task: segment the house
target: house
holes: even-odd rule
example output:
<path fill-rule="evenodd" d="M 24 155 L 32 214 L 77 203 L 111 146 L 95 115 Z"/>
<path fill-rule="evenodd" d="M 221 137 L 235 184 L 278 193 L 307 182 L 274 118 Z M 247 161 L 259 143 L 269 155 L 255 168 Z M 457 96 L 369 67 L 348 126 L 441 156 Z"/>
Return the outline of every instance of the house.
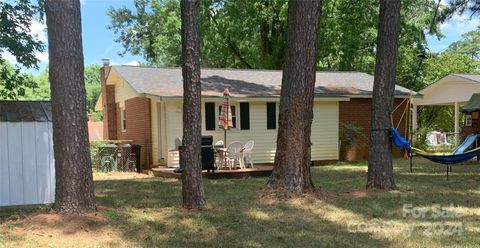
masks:
<path fill-rule="evenodd" d="M 49 204 L 54 202 L 55 194 L 55 175 L 52 134 L 52 121 L 51 106 L 49 102 L 33 101 L 0 101 L 0 207 L 24 205 Z"/>
<path fill-rule="evenodd" d="M 182 136 L 182 98 L 183 84 L 181 68 L 163 68 L 128 66 L 112 66 L 105 64 L 101 70 L 102 91 L 95 110 L 104 110 L 104 138 L 111 140 L 128 140 L 142 146 L 142 164 L 148 168 L 154 165 L 168 163 L 168 151 L 175 148 L 175 139 Z M 217 126 L 217 122 L 224 89 L 229 88 L 231 95 L 234 128 L 227 133 L 227 142 L 255 140 L 255 145 L 252 157 L 255 163 L 273 163 L 275 153 L 280 90 L 283 72 L 275 70 L 207 69 L 201 70 L 202 92 L 202 135 L 213 135 L 214 141 L 223 140 L 223 131 Z M 351 122 L 361 126 L 368 138 L 370 127 L 371 98 L 374 78 L 369 74 L 357 72 L 317 72 L 316 77 L 314 108 L 314 118 L 312 128 L 312 161 L 339 160 L 339 122 Z M 360 144 L 349 151 L 349 159 L 362 159 L 367 157 L 367 140 L 363 140 Z M 396 105 L 400 104 L 404 98 L 418 95 L 403 87 L 396 86 Z M 394 117 L 395 121 L 400 120 L 402 112 L 398 111 Z"/>
<path fill-rule="evenodd" d="M 438 80 L 419 92 L 424 98 L 418 98 L 413 100 L 413 115 L 412 113 L 413 128 L 414 132 L 418 129 L 417 120 L 417 116 L 418 106 L 454 106 L 454 123 L 455 143 L 458 144 L 461 135 L 460 126 L 460 113 L 461 107 L 467 104 L 474 93 L 480 93 L 480 74 L 450 74 Z M 465 135 L 474 131 L 478 132 L 478 128 L 475 130 L 473 125 L 465 128 Z M 470 118 L 472 117 L 476 120 L 478 120 L 478 113 L 473 113 Z"/>

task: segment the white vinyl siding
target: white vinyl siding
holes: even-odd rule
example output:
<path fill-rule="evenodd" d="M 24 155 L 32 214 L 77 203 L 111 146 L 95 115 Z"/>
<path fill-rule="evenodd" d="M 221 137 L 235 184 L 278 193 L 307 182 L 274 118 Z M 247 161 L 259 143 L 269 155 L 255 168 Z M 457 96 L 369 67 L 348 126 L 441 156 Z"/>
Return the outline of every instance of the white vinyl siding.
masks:
<path fill-rule="evenodd" d="M 255 144 L 252 155 L 253 163 L 272 163 L 275 155 L 277 130 L 268 130 L 267 125 L 266 102 L 262 101 L 250 102 L 250 130 L 241 130 L 238 128 L 227 131 L 227 144 L 235 141 L 239 141 L 244 143 L 250 140 L 254 140 Z M 314 104 L 314 119 L 312 127 L 312 160 L 338 160 L 338 102 L 334 101 L 331 102 L 317 101 Z M 165 101 L 165 115 L 166 121 L 165 126 L 166 140 L 166 146 L 164 146 L 164 152 L 175 147 L 175 138 L 182 136 L 182 114 L 181 110 L 182 106 L 182 101 Z M 214 138 L 214 143 L 220 140 L 224 140 L 224 132 L 221 128 L 214 131 L 209 131 L 205 130 L 204 112 L 204 103 L 202 100 L 202 135 L 212 135 Z M 217 113 L 221 100 L 218 100 L 215 108 Z M 158 155 L 158 151 L 154 148 L 154 158 Z M 277 121 L 278 119 L 278 101 L 276 107 Z M 158 125 L 152 125 L 153 129 L 158 128 Z M 238 126 L 241 120 L 237 120 Z M 215 117 L 218 119 L 218 112 Z M 238 118 L 240 113 L 237 113 Z"/>
<path fill-rule="evenodd" d="M 23 205 L 44 204 L 53 203 L 55 195 L 55 178 L 52 135 L 52 124 L 49 122 L 0 122 L 0 164 L 0 206 L 10 206 Z"/>

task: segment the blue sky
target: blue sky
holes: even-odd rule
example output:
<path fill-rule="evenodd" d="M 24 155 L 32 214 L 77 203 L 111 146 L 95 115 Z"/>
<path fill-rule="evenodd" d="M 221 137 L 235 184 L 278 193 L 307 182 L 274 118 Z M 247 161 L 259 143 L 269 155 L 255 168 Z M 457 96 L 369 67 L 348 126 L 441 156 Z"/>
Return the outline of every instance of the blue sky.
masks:
<path fill-rule="evenodd" d="M 113 32 L 106 27 L 110 24 L 110 19 L 106 14 L 109 7 L 119 8 L 123 6 L 129 8 L 133 8 L 133 0 L 81 0 L 83 39 L 85 65 L 89 65 L 95 63 L 101 64 L 102 58 L 110 58 L 112 64 L 120 64 L 131 63 L 134 61 L 145 61 L 139 56 L 134 56 L 127 54 L 123 57 L 117 54 L 123 50 L 121 45 L 115 42 L 116 36 Z M 448 22 L 441 25 L 441 31 L 446 37 L 440 40 L 434 37 L 428 37 L 428 46 L 431 51 L 437 52 L 442 51 L 447 48 L 449 44 L 460 39 L 463 33 L 476 29 L 480 24 L 480 18 L 470 19 L 465 15 L 463 16 L 455 16 Z M 31 29 L 33 33 L 37 34 L 42 41 L 47 42 L 47 37 L 45 31 L 45 25 L 40 23 L 34 23 Z M 48 52 L 37 53 L 37 57 L 41 60 L 40 71 L 48 64 Z M 14 58 L 10 55 L 4 53 L 3 57 L 14 62 Z M 29 72 L 38 73 L 38 71 L 32 70 L 28 70 Z"/>

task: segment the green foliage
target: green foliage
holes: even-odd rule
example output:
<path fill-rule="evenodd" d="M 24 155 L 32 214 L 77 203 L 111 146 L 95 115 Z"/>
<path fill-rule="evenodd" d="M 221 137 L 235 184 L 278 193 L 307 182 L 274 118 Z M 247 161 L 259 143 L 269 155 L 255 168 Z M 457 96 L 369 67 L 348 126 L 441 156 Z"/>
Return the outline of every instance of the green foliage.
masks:
<path fill-rule="evenodd" d="M 100 74 L 100 70 L 101 66 L 97 64 L 93 64 L 85 67 L 84 73 L 85 77 L 85 82 L 87 102 L 87 109 L 89 113 L 94 114 L 95 120 L 102 120 L 101 112 L 94 112 L 95 105 L 97 101 L 101 91 Z M 40 74 L 34 77 L 28 76 L 32 78 L 35 83 L 30 88 L 26 88 L 24 96 L 18 98 L 25 100 L 50 100 L 50 84 L 48 76 L 48 68 L 45 68 Z"/>
<path fill-rule="evenodd" d="M 101 66 L 97 64 L 92 64 L 87 66 L 86 66 L 84 71 L 87 102 L 87 109 L 89 113 L 94 113 L 95 111 L 94 112 L 95 105 L 97 101 L 101 91 L 100 72 Z"/>
<path fill-rule="evenodd" d="M 41 9 L 42 11 L 41 1 L 36 5 L 32 1 L 26 0 L 19 0 L 15 1 L 0 1 L 0 98 L 13 99 L 24 94 L 26 88 L 35 86 L 34 82 L 31 77 L 20 72 L 19 68 L 15 68 L 2 57 L 2 52 L 7 52 L 14 56 L 17 62 L 21 65 L 28 68 L 37 67 L 38 60 L 35 55 L 36 52 L 42 52 L 44 49 L 44 45 L 37 37 L 32 35 L 30 31 L 31 25 L 36 21 L 42 21 Z"/>
<path fill-rule="evenodd" d="M 7 61 L 2 61 L 0 58 L 0 99 L 4 98 L 5 99 L 15 99 L 19 96 L 21 96 L 25 94 L 26 89 L 31 88 L 35 86 L 35 82 L 31 75 L 25 74 L 26 73 L 21 73 L 19 69 L 14 67 Z"/>
<path fill-rule="evenodd" d="M 283 0 L 266 1 L 258 0 L 210 0 L 201 2 L 202 66 L 213 67 L 282 69 L 286 29 L 287 1 Z M 321 70 L 360 71 L 374 73 L 375 52 L 378 18 L 378 0 L 353 1 L 349 0 L 324 0 L 319 36 L 318 57 L 317 67 Z M 179 0 L 135 0 L 136 10 L 130 10 L 125 8 L 115 9 L 111 8 L 107 13 L 111 18 L 111 27 L 118 36 L 117 42 L 121 43 L 125 49 L 121 54 L 130 53 L 144 56 L 150 65 L 178 66 L 180 62 L 180 35 Z M 417 54 L 424 49 L 426 42 L 424 31 L 430 27 L 431 16 L 436 5 L 434 0 L 404 0 L 402 4 L 402 33 L 400 42 L 399 75 L 399 83 L 407 85 L 413 80 L 418 59 Z M 432 33 L 439 36 L 435 28 Z"/>
<path fill-rule="evenodd" d="M 12 54 L 16 59 L 18 63 L 26 67 L 37 67 L 38 60 L 35 56 L 35 52 L 40 52 L 44 50 L 44 46 L 40 40 L 31 34 L 30 29 L 31 25 L 36 21 L 42 21 L 42 16 L 40 15 L 42 8 L 41 4 L 35 4 L 31 1 L 27 0 L 18 0 L 13 2 L 7 1 L 0 1 L 0 52 L 6 51 Z M 0 53 L 0 62 L 2 59 Z"/>
<path fill-rule="evenodd" d="M 340 150 L 340 159 L 341 161 L 345 160 L 346 154 L 348 151 L 348 149 L 357 144 L 361 141 L 367 139 L 367 138 L 364 133 L 364 129 L 361 127 L 353 123 L 349 122 L 341 122 L 339 126 L 339 130 Z"/>
<path fill-rule="evenodd" d="M 447 51 L 453 52 L 454 53 L 467 55 L 471 57 L 473 59 L 480 59 L 480 32 L 479 30 L 475 30 L 462 34 L 462 40 L 454 42 L 450 44 Z"/>

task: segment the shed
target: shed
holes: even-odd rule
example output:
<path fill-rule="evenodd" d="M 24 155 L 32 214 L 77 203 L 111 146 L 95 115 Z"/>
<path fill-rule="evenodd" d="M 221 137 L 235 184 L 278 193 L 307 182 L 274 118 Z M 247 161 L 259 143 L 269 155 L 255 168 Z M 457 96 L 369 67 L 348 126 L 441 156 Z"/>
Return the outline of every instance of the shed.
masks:
<path fill-rule="evenodd" d="M 55 176 L 52 133 L 51 103 L 43 101 L 0 101 L 0 207 L 9 206 L 44 204 L 53 203 L 55 194 Z"/>

